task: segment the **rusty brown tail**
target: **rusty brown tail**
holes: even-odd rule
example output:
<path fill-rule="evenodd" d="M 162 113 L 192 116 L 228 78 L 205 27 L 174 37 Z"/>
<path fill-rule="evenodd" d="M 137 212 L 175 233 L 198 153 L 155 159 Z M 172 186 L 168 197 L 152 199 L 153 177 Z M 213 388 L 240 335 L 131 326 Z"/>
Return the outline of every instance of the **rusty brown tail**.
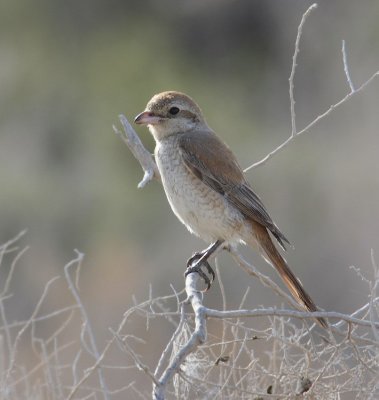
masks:
<path fill-rule="evenodd" d="M 304 289 L 299 281 L 292 272 L 285 261 L 276 248 L 266 228 L 260 224 L 254 223 L 254 226 L 253 226 L 257 241 L 275 268 L 276 268 L 282 279 L 297 302 L 311 312 L 319 311 L 317 307 L 311 298 Z M 327 329 L 328 325 L 324 318 L 317 318 L 318 323 L 323 327 Z"/>

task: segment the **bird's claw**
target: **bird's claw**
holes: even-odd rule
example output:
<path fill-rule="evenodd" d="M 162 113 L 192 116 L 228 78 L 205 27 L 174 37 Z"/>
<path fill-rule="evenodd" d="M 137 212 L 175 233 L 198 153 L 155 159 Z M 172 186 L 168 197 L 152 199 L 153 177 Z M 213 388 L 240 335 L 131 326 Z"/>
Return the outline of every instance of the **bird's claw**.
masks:
<path fill-rule="evenodd" d="M 212 283 L 215 279 L 215 273 L 211 266 L 210 265 L 207 260 L 201 260 L 201 258 L 205 255 L 202 253 L 195 253 L 187 262 L 187 268 L 185 272 L 185 277 L 187 277 L 190 273 L 197 272 L 205 282 L 207 286 L 206 290 L 207 292 L 210 288 Z M 203 266 L 206 268 L 207 272 L 211 275 L 211 279 L 203 272 L 202 268 Z"/>

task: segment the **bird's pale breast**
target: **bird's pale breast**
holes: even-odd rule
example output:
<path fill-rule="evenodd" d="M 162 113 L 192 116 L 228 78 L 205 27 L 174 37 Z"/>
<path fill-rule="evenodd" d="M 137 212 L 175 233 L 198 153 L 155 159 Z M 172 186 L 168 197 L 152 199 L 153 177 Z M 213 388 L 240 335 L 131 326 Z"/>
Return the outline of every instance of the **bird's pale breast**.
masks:
<path fill-rule="evenodd" d="M 167 198 L 173 211 L 182 223 L 193 233 L 200 237 L 205 241 L 210 242 L 220 239 L 233 243 L 239 242 L 244 235 L 242 231 L 246 229 L 246 224 L 244 219 L 238 210 L 228 204 L 222 195 L 210 188 L 188 170 L 181 158 L 178 143 L 179 135 L 172 135 L 159 142 L 155 150 L 155 155 L 157 164 L 162 177 L 162 181 Z"/>

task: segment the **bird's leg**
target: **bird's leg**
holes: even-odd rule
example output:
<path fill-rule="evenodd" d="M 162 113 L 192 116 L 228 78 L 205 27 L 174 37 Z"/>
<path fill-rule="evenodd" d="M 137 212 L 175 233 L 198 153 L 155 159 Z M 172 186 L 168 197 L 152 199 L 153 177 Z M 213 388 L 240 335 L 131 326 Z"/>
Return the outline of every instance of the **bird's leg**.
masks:
<path fill-rule="evenodd" d="M 217 240 L 216 242 L 212 243 L 209 247 L 202 251 L 198 252 L 191 256 L 187 262 L 187 268 L 185 274 L 185 276 L 193 272 L 197 272 L 204 280 L 207 285 L 207 291 L 211 287 L 211 283 L 215 280 L 215 272 L 207 261 L 210 256 L 223 244 L 224 240 Z M 201 270 L 202 266 L 205 266 L 208 272 L 212 277 L 211 281 L 205 273 Z"/>
<path fill-rule="evenodd" d="M 192 263 L 193 263 L 196 259 L 199 264 L 203 261 L 207 261 L 207 259 L 225 242 L 222 240 L 217 240 L 217 241 L 213 243 L 203 251 L 195 253 L 187 262 L 187 267 L 190 267 Z"/>

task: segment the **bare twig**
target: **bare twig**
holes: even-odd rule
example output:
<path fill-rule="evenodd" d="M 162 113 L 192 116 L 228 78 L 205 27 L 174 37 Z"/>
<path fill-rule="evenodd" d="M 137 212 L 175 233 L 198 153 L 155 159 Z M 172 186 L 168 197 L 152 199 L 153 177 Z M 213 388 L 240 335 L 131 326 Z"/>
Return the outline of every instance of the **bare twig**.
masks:
<path fill-rule="evenodd" d="M 342 40 L 342 52 L 343 60 L 344 70 L 348 84 L 352 93 L 355 92 L 354 86 L 351 79 L 350 75 L 349 70 L 347 59 L 345 44 L 345 40 Z"/>
<path fill-rule="evenodd" d="M 79 252 L 76 249 L 77 257 L 68 263 L 64 268 L 66 280 L 78 306 L 82 316 L 83 322 L 83 330 L 82 332 L 87 334 L 89 338 L 89 342 L 87 351 L 99 362 L 97 370 L 99 381 L 102 391 L 105 400 L 109 400 L 109 391 L 106 385 L 104 378 L 102 369 L 100 366 L 100 361 L 102 358 L 97 348 L 97 347 L 93 331 L 85 308 L 82 302 L 76 286 L 73 282 L 70 273 L 70 269 L 76 265 L 79 269 L 85 254 Z M 72 391 L 67 399 L 71 399 L 75 392 L 79 387 L 81 385 L 77 385 Z M 82 343 L 87 347 L 86 343 L 83 338 Z M 86 378 L 88 378 L 87 374 L 85 374 Z"/>
<path fill-rule="evenodd" d="M 352 323 L 359 326 L 371 327 L 373 322 L 358 319 L 342 313 L 328 311 L 328 312 L 323 311 L 311 312 L 299 311 L 282 309 L 270 308 L 251 310 L 236 310 L 222 311 L 205 308 L 203 313 L 208 317 L 222 319 L 226 318 L 259 317 L 277 316 L 282 317 L 290 317 L 302 319 L 312 319 L 322 317 L 330 319 L 337 319 Z M 376 329 L 379 329 L 379 322 L 373 323 Z"/>
<path fill-rule="evenodd" d="M 303 15 L 300 23 L 298 27 L 297 38 L 296 36 L 294 55 L 293 53 L 292 66 L 291 71 L 289 79 L 289 93 L 290 99 L 291 121 L 291 127 L 292 125 L 291 133 L 291 137 L 293 137 L 297 134 L 296 125 L 295 103 L 294 94 L 294 82 L 295 72 L 297 64 L 297 58 L 299 51 L 299 45 L 303 27 L 306 20 L 312 11 L 317 8 L 317 3 L 313 3 L 307 10 Z"/>
<path fill-rule="evenodd" d="M 291 135 L 280 145 L 260 160 L 252 164 L 243 171 L 247 172 L 252 169 L 262 165 L 290 144 L 297 137 L 304 133 L 306 133 L 321 120 L 328 116 L 334 110 L 349 100 L 354 95 L 362 91 L 379 75 L 379 71 L 377 71 L 357 89 L 355 89 L 350 76 L 347 60 L 345 45 L 345 40 L 342 41 L 342 52 L 345 75 L 351 91 L 339 101 L 330 106 L 326 111 L 320 114 L 304 128 L 297 132 L 296 123 L 294 91 L 294 79 L 297 62 L 297 58 L 299 51 L 299 44 L 302 33 L 303 26 L 307 18 L 312 11 L 317 8 L 317 3 L 311 5 L 303 15 L 300 23 L 298 29 L 293 57 L 291 72 L 289 80 L 289 88 L 291 115 Z"/>
<path fill-rule="evenodd" d="M 2 297 L 5 296 L 9 289 L 9 286 L 12 279 L 14 270 L 19 260 L 23 255 L 29 248 L 30 247 L 26 246 L 20 251 L 19 251 L 13 260 L 9 271 L 3 288 L 2 293 L 0 293 L 0 301 Z"/>
<path fill-rule="evenodd" d="M 366 304 L 359 309 L 355 311 L 355 312 L 350 315 L 353 317 L 357 317 L 357 315 L 367 311 L 370 307 L 371 302 Z M 341 321 L 335 324 L 335 327 L 338 327 L 344 323 L 346 321 L 341 320 Z M 379 297 L 377 297 L 373 299 L 374 304 L 375 303 L 379 302 Z"/>
<path fill-rule="evenodd" d="M 332 105 L 324 112 L 318 116 L 304 128 L 297 132 L 296 136 L 291 136 L 275 149 L 269 153 L 263 158 L 257 162 L 244 169 L 244 173 L 256 167 L 260 166 L 264 164 L 275 155 L 289 145 L 294 140 L 299 136 L 305 133 L 308 133 L 310 129 L 323 119 L 329 115 L 333 111 L 342 105 L 346 102 L 352 97 L 365 89 L 375 78 L 379 76 L 379 71 L 377 71 L 357 89 L 353 92 L 350 92 L 338 102 Z"/>
<path fill-rule="evenodd" d="M 142 180 L 138 185 L 138 188 L 142 188 L 153 179 L 156 179 L 160 181 L 160 174 L 155 162 L 151 154 L 146 150 L 137 134 L 127 119 L 124 115 L 119 115 L 119 118 L 124 130 L 124 132 L 119 131 L 115 125 L 113 125 L 113 130 L 127 145 L 133 154 L 140 164 L 144 172 L 144 176 Z"/>
<path fill-rule="evenodd" d="M 15 387 L 16 386 L 22 382 L 27 380 L 28 378 L 29 377 L 36 373 L 38 370 L 42 369 L 45 365 L 46 360 L 44 360 L 39 363 L 35 365 L 34 365 L 32 369 L 28 371 L 28 373 L 23 375 L 18 379 L 12 382 L 11 387 Z M 74 341 L 70 341 L 58 348 L 56 348 L 54 353 L 49 355 L 48 359 L 55 357 L 57 352 L 62 352 L 67 351 L 67 349 L 75 344 L 75 342 Z"/>
<path fill-rule="evenodd" d="M 175 356 L 160 378 L 158 385 L 154 385 L 153 394 L 153 400 L 163 400 L 165 397 L 165 393 L 167 386 L 171 381 L 174 375 L 179 372 L 180 367 L 188 355 L 196 350 L 198 346 L 205 342 L 207 333 L 206 330 L 205 313 L 205 309 L 202 303 L 203 294 L 198 289 L 198 283 L 201 278 L 198 273 L 192 273 L 187 275 L 186 280 L 186 288 L 187 298 L 186 302 L 190 303 L 195 313 L 195 328 L 189 340 Z"/>
<path fill-rule="evenodd" d="M 163 365 L 169 355 L 169 351 L 171 351 L 171 349 L 175 340 L 181 331 L 182 331 L 185 319 L 185 318 L 184 308 L 182 304 L 180 316 L 180 321 L 177 327 L 168 343 L 166 347 L 162 353 L 156 368 L 153 375 L 158 376 L 162 373 Z"/>
<path fill-rule="evenodd" d="M 13 238 L 0 246 L 0 266 L 2 265 L 3 257 L 7 252 L 11 252 L 12 250 L 16 250 L 19 248 L 12 249 L 11 246 L 19 241 L 21 237 L 25 235 L 27 231 L 28 230 L 23 230 Z"/>
<path fill-rule="evenodd" d="M 119 333 L 115 332 L 111 330 L 111 331 L 119 344 L 131 357 L 134 361 L 137 368 L 145 373 L 153 382 L 157 386 L 158 382 L 155 375 L 150 371 L 149 367 L 142 362 L 131 346 L 127 343 L 126 338 L 123 340 Z"/>
<path fill-rule="evenodd" d="M 18 346 L 22 336 L 28 328 L 32 323 L 35 317 L 38 313 L 49 291 L 50 287 L 59 277 L 54 277 L 46 284 L 43 293 L 34 309 L 34 310 L 31 316 L 25 323 L 23 326 L 18 332 L 14 341 L 10 355 L 10 359 L 9 366 L 5 375 L 5 382 L 2 384 L 6 385 L 7 381 L 9 380 L 16 362 L 16 357 Z"/>
<path fill-rule="evenodd" d="M 371 261 L 374 272 L 374 283 L 371 288 L 370 295 L 370 308 L 369 306 L 370 317 L 372 328 L 373 333 L 377 341 L 379 342 L 379 332 L 377 327 L 375 321 L 378 317 L 377 313 L 375 311 L 375 306 L 377 306 L 373 300 L 377 298 L 376 293 L 378 289 L 379 285 L 379 271 L 378 267 L 376 263 L 373 249 L 371 249 Z"/>

